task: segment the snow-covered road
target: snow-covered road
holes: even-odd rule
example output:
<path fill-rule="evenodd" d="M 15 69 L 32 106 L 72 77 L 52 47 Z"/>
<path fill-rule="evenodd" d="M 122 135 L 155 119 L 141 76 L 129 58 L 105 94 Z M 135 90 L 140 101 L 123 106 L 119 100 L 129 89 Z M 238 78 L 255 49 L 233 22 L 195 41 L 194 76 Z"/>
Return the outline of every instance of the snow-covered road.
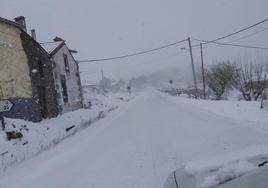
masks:
<path fill-rule="evenodd" d="M 170 173 L 182 164 L 187 161 L 219 155 L 251 146 L 268 143 L 268 133 L 267 129 L 256 128 L 253 122 L 233 119 L 222 116 L 196 107 L 190 104 L 166 95 L 152 91 L 141 94 L 135 99 L 116 111 L 112 112 L 109 116 L 61 143 L 56 147 L 10 169 L 6 173 L 0 177 L 0 188 L 7 188 L 126 188 L 162 188 L 165 180 Z"/>

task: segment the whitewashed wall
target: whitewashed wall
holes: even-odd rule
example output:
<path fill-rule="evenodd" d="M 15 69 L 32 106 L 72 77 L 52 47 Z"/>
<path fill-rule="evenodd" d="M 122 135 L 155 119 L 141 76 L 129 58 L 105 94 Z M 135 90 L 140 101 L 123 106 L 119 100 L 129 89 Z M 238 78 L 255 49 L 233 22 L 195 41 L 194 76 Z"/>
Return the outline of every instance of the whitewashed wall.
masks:
<path fill-rule="evenodd" d="M 75 110 L 81 108 L 82 108 L 82 97 L 79 82 L 80 84 L 80 79 L 77 75 L 77 72 L 79 75 L 79 70 L 77 64 L 70 53 L 66 45 L 64 44 L 57 52 L 57 53 L 53 55 L 52 59 L 54 66 L 54 71 L 55 85 L 58 95 L 57 97 L 61 112 L 62 113 Z M 68 103 L 64 103 L 63 98 L 61 80 L 61 75 L 64 75 L 66 80 L 67 91 L 68 95 Z M 64 54 L 66 54 L 68 58 L 69 66 L 69 72 L 66 72 L 64 61 Z"/>

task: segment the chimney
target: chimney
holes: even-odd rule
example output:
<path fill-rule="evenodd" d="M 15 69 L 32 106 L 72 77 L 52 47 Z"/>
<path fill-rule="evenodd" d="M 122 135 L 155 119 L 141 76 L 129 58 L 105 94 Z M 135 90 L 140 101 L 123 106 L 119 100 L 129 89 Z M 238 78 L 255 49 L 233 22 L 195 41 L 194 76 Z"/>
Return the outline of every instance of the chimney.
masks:
<path fill-rule="evenodd" d="M 25 17 L 24 16 L 21 16 L 14 18 L 15 22 L 21 25 L 22 29 L 26 32 L 27 32 L 26 25 Z"/>
<path fill-rule="evenodd" d="M 31 35 L 34 40 L 36 41 L 36 34 L 35 29 L 32 29 L 31 31 Z"/>
<path fill-rule="evenodd" d="M 65 41 L 63 39 L 57 36 L 53 39 L 54 42 Z"/>

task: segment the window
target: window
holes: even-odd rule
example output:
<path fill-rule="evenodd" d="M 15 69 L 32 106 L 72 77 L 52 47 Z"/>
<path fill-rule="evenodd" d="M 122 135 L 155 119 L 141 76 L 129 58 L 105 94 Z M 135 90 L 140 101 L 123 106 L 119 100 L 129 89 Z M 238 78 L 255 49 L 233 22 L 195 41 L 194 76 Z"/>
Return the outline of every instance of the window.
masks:
<path fill-rule="evenodd" d="M 64 103 L 68 103 L 68 96 L 66 82 L 65 76 L 61 75 L 61 79 L 62 93 Z"/>
<path fill-rule="evenodd" d="M 66 72 L 70 72 L 69 66 L 68 57 L 66 54 L 63 54 L 64 59 L 64 63 Z"/>
<path fill-rule="evenodd" d="M 38 68 L 39 74 L 41 78 L 44 78 L 44 74 L 43 65 L 42 61 L 38 60 Z"/>

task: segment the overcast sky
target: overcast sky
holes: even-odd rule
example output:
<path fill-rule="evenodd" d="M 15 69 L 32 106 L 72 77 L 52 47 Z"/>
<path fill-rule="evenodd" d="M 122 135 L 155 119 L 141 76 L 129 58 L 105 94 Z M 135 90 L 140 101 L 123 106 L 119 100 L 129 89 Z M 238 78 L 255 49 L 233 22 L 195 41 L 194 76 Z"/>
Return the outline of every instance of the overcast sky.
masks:
<path fill-rule="evenodd" d="M 1 0 L 0 12 L 0 16 L 10 19 L 22 15 L 26 17 L 28 31 L 34 27 L 37 32 L 37 37 L 40 42 L 51 41 L 55 36 L 59 36 L 65 39 L 69 47 L 78 50 L 77 59 L 93 59 L 121 55 L 160 46 L 164 44 L 175 42 L 188 37 L 210 40 L 237 30 L 262 20 L 268 18 L 268 0 L 71 0 Z M 105 69 L 112 74 L 116 74 L 128 69 L 136 70 L 138 72 L 144 69 L 158 69 L 173 65 L 182 64 L 189 61 L 189 56 L 179 49 L 183 46 L 187 47 L 187 43 L 183 45 L 140 57 L 125 59 L 125 60 L 106 62 L 85 66 L 94 71 L 98 69 Z M 249 54 L 264 57 L 267 52 L 261 52 L 254 50 L 239 49 L 228 47 L 215 47 L 206 49 L 204 53 L 206 64 L 214 60 L 230 59 L 235 58 Z M 243 40 L 238 41 L 235 43 L 268 47 L 268 31 L 266 31 Z M 224 41 L 230 41 L 237 38 L 242 37 L 268 27 L 268 22 L 249 31 Z M 197 64 L 199 60 L 199 51 L 195 50 L 195 60 Z"/>

